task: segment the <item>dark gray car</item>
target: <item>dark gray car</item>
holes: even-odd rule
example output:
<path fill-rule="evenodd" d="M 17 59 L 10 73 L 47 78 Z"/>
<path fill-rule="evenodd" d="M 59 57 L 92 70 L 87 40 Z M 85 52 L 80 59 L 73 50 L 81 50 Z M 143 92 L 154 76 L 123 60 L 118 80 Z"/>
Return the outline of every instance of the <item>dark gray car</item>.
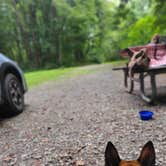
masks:
<path fill-rule="evenodd" d="M 0 109 L 1 107 L 0 113 L 4 111 L 9 114 L 17 114 L 22 112 L 24 108 L 24 94 L 27 90 L 27 88 L 26 81 L 25 81 L 23 73 L 19 66 L 13 61 L 2 54 L 0 52 Z"/>

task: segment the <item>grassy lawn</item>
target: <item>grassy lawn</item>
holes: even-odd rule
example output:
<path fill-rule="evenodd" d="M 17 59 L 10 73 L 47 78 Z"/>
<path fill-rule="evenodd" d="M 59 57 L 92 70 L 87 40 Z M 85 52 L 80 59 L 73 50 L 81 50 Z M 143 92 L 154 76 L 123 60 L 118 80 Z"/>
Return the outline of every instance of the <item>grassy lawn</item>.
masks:
<path fill-rule="evenodd" d="M 125 66 L 126 62 L 127 64 L 128 59 L 127 58 L 123 60 L 121 60 L 110 62 L 110 65 L 111 63 L 113 67 L 120 66 Z M 106 64 L 107 64 L 107 63 L 106 62 Z"/>
<path fill-rule="evenodd" d="M 75 76 L 80 75 L 91 73 L 97 71 L 97 70 L 100 65 L 91 65 L 93 66 L 78 67 L 64 68 L 48 70 L 42 70 L 30 72 L 25 73 L 25 77 L 29 88 L 33 87 L 48 81 L 55 80 L 56 80 L 63 77 L 66 78 L 70 78 Z M 113 66 L 117 66 L 125 63 L 125 61 L 114 61 L 116 62 L 106 63 L 107 64 L 112 64 Z"/>
<path fill-rule="evenodd" d="M 34 87 L 32 86 L 36 86 L 45 82 L 53 80 L 56 80 L 63 77 L 64 75 L 66 79 L 67 78 L 73 77 L 78 75 L 87 74 L 91 72 L 92 72 L 92 70 L 84 68 L 78 67 L 74 67 L 72 68 L 64 68 L 49 70 L 42 70 L 31 72 L 25 73 L 25 77 L 29 88 Z"/>

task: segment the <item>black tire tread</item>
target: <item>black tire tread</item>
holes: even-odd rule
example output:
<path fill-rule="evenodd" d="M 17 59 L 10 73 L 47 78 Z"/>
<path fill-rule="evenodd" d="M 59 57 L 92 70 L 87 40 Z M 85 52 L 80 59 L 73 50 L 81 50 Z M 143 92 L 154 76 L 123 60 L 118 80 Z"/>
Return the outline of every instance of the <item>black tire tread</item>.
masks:
<path fill-rule="evenodd" d="M 15 107 L 13 103 L 11 102 L 8 92 L 8 83 L 11 79 L 15 79 L 17 80 L 20 87 L 22 88 L 21 84 L 17 77 L 13 74 L 12 73 L 8 73 L 8 75 L 7 73 L 4 79 L 3 85 L 1 86 L 3 86 L 4 100 L 3 111 L 3 115 L 5 112 L 5 114 L 10 116 L 12 115 L 16 115 L 22 112 L 24 107 L 24 97 L 23 100 L 23 106 L 20 108 L 19 109 Z"/>

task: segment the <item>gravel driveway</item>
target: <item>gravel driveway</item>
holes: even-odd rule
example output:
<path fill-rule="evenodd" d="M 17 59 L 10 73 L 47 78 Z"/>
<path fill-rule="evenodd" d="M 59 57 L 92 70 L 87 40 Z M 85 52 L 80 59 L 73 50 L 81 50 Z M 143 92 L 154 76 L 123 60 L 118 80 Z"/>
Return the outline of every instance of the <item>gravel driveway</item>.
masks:
<path fill-rule="evenodd" d="M 129 159 L 136 159 L 138 156 L 142 147 L 147 141 L 152 140 L 154 144 L 156 152 L 158 166 L 166 166 L 166 105 L 164 101 L 153 107 L 146 104 L 140 99 L 137 90 L 135 95 L 130 95 L 124 92 L 122 72 L 111 72 L 111 65 L 90 66 L 91 69 L 96 71 L 86 75 L 77 76 L 70 78 L 57 81 L 53 81 L 31 89 L 26 96 L 26 108 L 23 113 L 15 117 L 8 119 L 2 119 L 0 122 L 0 165 L 5 166 L 9 165 L 28 166 L 66 166 L 75 165 L 75 161 L 82 161 L 82 165 L 93 166 L 104 166 L 104 152 L 107 141 L 112 141 L 117 148 L 122 158 Z M 155 115 L 153 120 L 147 122 L 139 120 L 138 112 L 142 109 L 148 109 L 153 110 Z M 164 74 L 159 79 L 164 86 Z"/>

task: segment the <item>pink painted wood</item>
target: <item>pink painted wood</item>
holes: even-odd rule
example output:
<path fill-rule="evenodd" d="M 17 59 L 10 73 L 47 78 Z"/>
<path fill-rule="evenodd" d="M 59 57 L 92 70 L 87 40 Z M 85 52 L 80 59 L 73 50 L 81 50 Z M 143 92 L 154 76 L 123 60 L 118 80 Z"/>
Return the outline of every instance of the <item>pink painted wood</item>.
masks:
<path fill-rule="evenodd" d="M 128 49 L 129 50 L 133 52 L 136 52 L 146 48 L 147 52 L 147 56 L 148 55 L 150 59 L 150 63 L 149 67 L 151 68 L 154 67 L 158 67 L 164 65 L 166 65 L 166 45 L 164 44 L 154 44 L 150 43 L 150 44 L 142 46 L 130 47 Z M 120 51 L 120 55 L 125 56 L 126 56 L 130 57 L 128 52 L 127 49 L 124 49 L 125 50 Z"/>

